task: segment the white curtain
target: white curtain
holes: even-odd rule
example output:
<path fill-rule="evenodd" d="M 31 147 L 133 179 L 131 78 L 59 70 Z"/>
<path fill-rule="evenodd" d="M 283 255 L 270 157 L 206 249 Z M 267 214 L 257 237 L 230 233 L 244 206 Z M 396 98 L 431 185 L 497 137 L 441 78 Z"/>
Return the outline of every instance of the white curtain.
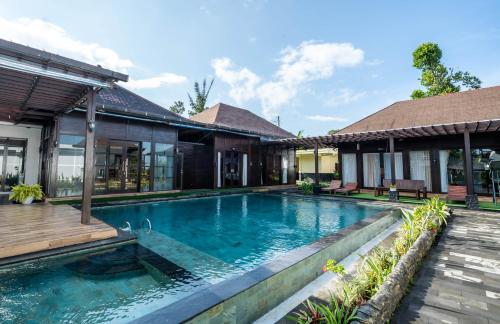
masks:
<path fill-rule="evenodd" d="M 217 188 L 221 188 L 222 184 L 221 166 L 222 160 L 222 154 L 221 152 L 217 152 Z"/>
<path fill-rule="evenodd" d="M 448 192 L 448 167 L 449 151 L 447 150 L 441 150 L 439 151 L 440 165 L 440 171 L 441 187 L 441 191 L 444 192 Z"/>
<path fill-rule="evenodd" d="M 429 151 L 410 151 L 410 172 L 412 180 L 424 180 L 428 191 L 432 191 L 431 173 L 430 162 L 430 155 Z"/>
<path fill-rule="evenodd" d="M 282 184 L 287 184 L 288 182 L 288 156 L 284 155 L 282 155 Z"/>
<path fill-rule="evenodd" d="M 403 172 L 403 161 L 402 152 L 396 152 L 394 153 L 395 157 L 395 175 L 396 179 L 404 179 Z M 390 153 L 384 153 L 384 179 L 391 179 L 391 168 L 390 157 Z"/>
<path fill-rule="evenodd" d="M 345 186 L 346 183 L 353 182 L 357 182 L 357 171 L 356 158 L 356 154 L 342 154 L 342 181 Z"/>
<path fill-rule="evenodd" d="M 242 164 L 243 162 L 242 169 L 242 186 L 247 186 L 248 180 L 248 155 L 245 153 L 244 152 L 242 159 Z"/>
<path fill-rule="evenodd" d="M 373 187 L 380 186 L 380 179 L 381 175 L 380 170 L 380 157 L 379 153 L 363 153 L 363 179 L 364 177 L 363 183 L 364 187 Z"/>

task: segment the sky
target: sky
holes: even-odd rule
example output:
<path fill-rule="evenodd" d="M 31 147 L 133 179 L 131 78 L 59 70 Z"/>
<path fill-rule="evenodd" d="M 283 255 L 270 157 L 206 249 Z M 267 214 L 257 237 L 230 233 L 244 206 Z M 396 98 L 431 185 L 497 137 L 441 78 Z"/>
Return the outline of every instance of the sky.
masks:
<path fill-rule="evenodd" d="M 208 107 L 220 102 L 248 109 L 275 123 L 278 117 L 282 127 L 294 133 L 303 130 L 306 136 L 323 135 L 330 130 L 344 127 L 399 100 L 408 100 L 412 90 L 419 88 L 419 71 L 412 67 L 412 52 L 422 42 L 437 42 L 443 51 L 443 63 L 447 66 L 467 71 L 480 78 L 484 87 L 500 85 L 500 1 L 311 1 L 276 0 L 134 1 L 44 1 L 0 0 L 0 37 L 128 74 L 131 80 L 123 86 L 166 108 L 179 99 L 189 106 L 187 92 L 193 93 L 193 82 L 215 79 L 208 101 Z"/>

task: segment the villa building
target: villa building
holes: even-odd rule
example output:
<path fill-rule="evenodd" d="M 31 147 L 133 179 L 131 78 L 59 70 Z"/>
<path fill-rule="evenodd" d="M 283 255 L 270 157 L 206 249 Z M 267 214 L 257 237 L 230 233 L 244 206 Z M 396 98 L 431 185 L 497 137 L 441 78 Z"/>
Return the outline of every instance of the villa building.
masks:
<path fill-rule="evenodd" d="M 344 128 L 334 135 L 296 139 L 288 139 L 279 141 L 305 148 L 338 147 L 341 178 L 343 183 L 356 183 L 359 188 L 373 188 L 382 185 L 384 179 L 390 179 L 393 183 L 398 179 L 423 180 L 429 192 L 446 193 L 449 185 L 462 185 L 467 187 L 467 202 L 469 206 L 475 207 L 478 195 L 492 195 L 499 180 L 500 171 L 500 97 L 500 86 L 485 88 L 415 100 L 409 100 L 397 102 Z"/>
<path fill-rule="evenodd" d="M 88 99 L 79 94 L 71 83 L 65 82 L 80 98 L 70 97 L 59 89 L 51 89 L 53 83 L 48 76 L 43 78 L 36 74 L 13 76 L 12 70 L 2 69 L 1 82 L 6 101 L 10 96 L 11 104 L 2 109 L 0 132 L 0 191 L 7 191 L 18 183 L 41 183 L 48 197 L 81 196 L 84 189 L 84 173 L 86 142 L 86 132 L 90 129 L 93 135 L 92 194 L 108 194 L 128 192 L 150 192 L 177 189 L 237 187 L 295 183 L 295 151 L 279 145 L 264 145 L 269 141 L 294 136 L 290 133 L 244 109 L 219 104 L 189 119 L 177 115 L 118 85 L 114 81 L 126 81 L 127 77 L 120 74 L 105 86 L 95 88 L 95 117 L 90 122 L 86 120 Z M 1 57 L 10 64 L 15 57 L 21 57 L 28 62 L 32 61 L 31 57 L 45 57 L 57 62 L 59 68 L 68 70 L 71 64 L 83 69 L 106 70 L 13 43 L 0 40 Z M 9 97 L 7 84 L 14 90 Z"/>

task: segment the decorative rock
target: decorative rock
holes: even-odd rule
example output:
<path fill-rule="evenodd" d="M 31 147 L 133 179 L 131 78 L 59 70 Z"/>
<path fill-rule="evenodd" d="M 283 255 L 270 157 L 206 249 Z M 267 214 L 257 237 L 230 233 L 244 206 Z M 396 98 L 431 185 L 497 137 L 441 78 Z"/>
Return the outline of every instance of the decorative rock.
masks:
<path fill-rule="evenodd" d="M 365 304 L 360 307 L 357 314 L 358 320 L 351 322 L 354 323 L 373 324 L 384 323 L 390 320 L 392 314 L 398 305 L 408 286 L 410 280 L 414 275 L 417 269 L 433 243 L 437 232 L 431 231 L 424 231 L 409 250 L 399 261 L 391 273 L 386 279 L 375 295 Z"/>

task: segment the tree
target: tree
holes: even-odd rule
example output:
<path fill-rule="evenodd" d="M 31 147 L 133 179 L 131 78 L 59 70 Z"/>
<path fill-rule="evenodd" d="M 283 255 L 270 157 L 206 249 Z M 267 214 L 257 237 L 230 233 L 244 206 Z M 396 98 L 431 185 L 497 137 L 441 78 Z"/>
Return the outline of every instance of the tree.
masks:
<path fill-rule="evenodd" d="M 184 115 L 183 114 L 185 111 L 185 107 L 183 102 L 181 101 L 175 101 L 173 105 L 172 105 L 168 108 L 170 111 L 180 115 Z"/>
<path fill-rule="evenodd" d="M 426 42 L 420 45 L 413 53 L 413 66 L 422 71 L 420 79 L 421 85 L 425 87 L 426 91 L 418 89 L 413 91 L 410 98 L 416 99 L 449 93 L 459 92 L 462 86 L 469 89 L 478 89 L 481 85 L 481 81 L 476 77 L 467 72 L 459 71 L 455 72 L 452 68 L 446 68 L 441 62 L 442 52 L 437 43 Z"/>
<path fill-rule="evenodd" d="M 339 129 L 333 129 L 329 131 L 328 130 L 328 135 L 333 135 L 337 133 L 338 131 L 339 133 Z"/>
<path fill-rule="evenodd" d="M 304 134 L 304 130 L 299 130 L 296 136 L 296 137 L 300 139 L 301 138 L 303 138 Z"/>
<path fill-rule="evenodd" d="M 194 100 L 188 92 L 188 96 L 190 104 L 190 108 L 189 115 L 192 116 L 203 111 L 208 108 L 206 106 L 207 99 L 211 89 L 214 82 L 213 78 L 207 90 L 206 85 L 206 79 L 204 79 L 202 83 L 202 87 L 200 90 L 200 86 L 198 82 L 194 82 Z"/>

